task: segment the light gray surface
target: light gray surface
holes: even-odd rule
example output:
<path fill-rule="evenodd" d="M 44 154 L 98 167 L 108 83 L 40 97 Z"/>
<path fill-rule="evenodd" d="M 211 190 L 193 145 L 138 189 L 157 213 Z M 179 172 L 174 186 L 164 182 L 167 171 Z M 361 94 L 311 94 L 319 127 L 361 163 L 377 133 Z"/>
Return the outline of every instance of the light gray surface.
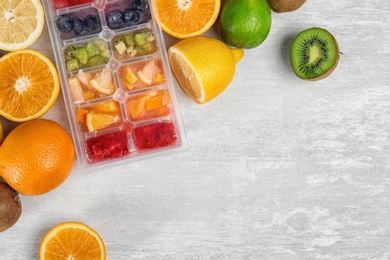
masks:
<path fill-rule="evenodd" d="M 104 240 L 107 248 L 107 259 L 381 259 L 390 259 L 390 145 L 389 141 L 390 109 L 390 0 L 336 1 L 309 0 L 300 10 L 293 13 L 274 14 L 271 32 L 265 43 L 258 48 L 245 51 L 245 56 L 238 66 L 234 80 L 222 95 L 205 105 L 195 104 L 176 86 L 189 146 L 186 152 L 85 174 L 75 171 L 63 185 L 48 194 L 36 197 L 21 197 L 24 212 L 18 223 L 6 232 L 0 234 L 0 259 L 37 259 L 40 240 L 51 227 L 63 221 L 82 221 L 97 230 Z M 338 67 L 330 77 L 318 82 L 307 82 L 299 79 L 292 73 L 289 63 L 289 47 L 291 40 L 298 32 L 314 26 L 326 28 L 337 38 L 343 54 Z M 68 127 L 63 101 L 60 99 L 55 106 L 45 117 L 53 119 Z M 34 47 L 52 57 L 46 30 Z M 176 41 L 172 38 L 166 37 L 167 48 Z"/>

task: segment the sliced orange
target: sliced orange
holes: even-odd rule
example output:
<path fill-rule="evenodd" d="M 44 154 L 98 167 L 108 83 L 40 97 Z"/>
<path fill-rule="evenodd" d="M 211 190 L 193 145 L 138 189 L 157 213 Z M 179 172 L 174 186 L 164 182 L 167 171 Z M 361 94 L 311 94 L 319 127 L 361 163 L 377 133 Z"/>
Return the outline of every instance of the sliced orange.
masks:
<path fill-rule="evenodd" d="M 118 117 L 113 115 L 96 113 L 92 112 L 89 112 L 86 116 L 86 125 L 88 129 L 89 132 L 92 132 L 105 128 L 118 121 Z"/>
<path fill-rule="evenodd" d="M 221 0 L 155 0 L 155 6 L 159 19 L 159 23 L 163 31 L 164 31 L 168 34 L 177 38 L 186 38 L 201 35 L 210 29 L 217 19 L 221 5 Z"/>
<path fill-rule="evenodd" d="M 114 93 L 115 91 L 115 87 L 111 69 L 103 69 L 101 72 L 95 75 L 95 78 L 90 81 L 91 86 L 97 90 L 99 92 L 106 95 L 110 95 Z"/>
<path fill-rule="evenodd" d="M 25 49 L 20 51 L 10 52 L 3 56 L 0 60 L 0 115 L 12 121 L 18 122 L 22 122 L 38 118 L 47 112 L 54 104 L 58 97 L 60 89 L 60 83 L 58 73 L 55 66 L 48 57 L 37 51 L 29 49 Z"/>
<path fill-rule="evenodd" d="M 66 222 L 59 224 L 50 230 L 43 239 L 40 246 L 40 260 L 49 260 L 68 259 L 79 260 L 83 259 L 104 260 L 106 259 L 106 251 L 104 243 L 102 239 L 98 233 L 90 227 L 80 222 Z"/>
<path fill-rule="evenodd" d="M 148 85 L 151 85 L 153 82 L 157 74 L 159 74 L 161 71 L 159 67 L 157 65 L 155 60 L 150 60 L 152 61 L 147 62 L 141 70 L 137 71 L 137 75 L 142 82 Z"/>
<path fill-rule="evenodd" d="M 70 92 L 72 99 L 75 103 L 84 101 L 84 94 L 81 83 L 80 82 L 77 78 L 77 77 L 74 76 L 70 78 L 68 80 Z"/>
<path fill-rule="evenodd" d="M 41 34 L 44 27 L 44 10 L 40 0 L 20 0 L 16 1 L 10 0 L 0 1 L 0 49 L 8 51 L 13 51 L 23 49 L 31 46 L 38 38 Z"/>

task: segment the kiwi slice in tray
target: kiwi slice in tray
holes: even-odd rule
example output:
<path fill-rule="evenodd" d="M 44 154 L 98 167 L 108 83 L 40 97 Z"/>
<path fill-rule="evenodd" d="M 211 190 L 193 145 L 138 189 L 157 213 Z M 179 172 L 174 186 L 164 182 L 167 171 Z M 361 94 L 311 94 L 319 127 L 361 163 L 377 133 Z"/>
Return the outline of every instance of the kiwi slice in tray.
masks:
<path fill-rule="evenodd" d="M 291 45 L 290 52 L 290 61 L 294 72 L 299 78 L 307 80 L 317 80 L 325 78 L 333 72 L 339 62 L 340 53 L 337 41 L 331 33 L 324 29 L 314 27 L 300 32 L 294 39 Z"/>

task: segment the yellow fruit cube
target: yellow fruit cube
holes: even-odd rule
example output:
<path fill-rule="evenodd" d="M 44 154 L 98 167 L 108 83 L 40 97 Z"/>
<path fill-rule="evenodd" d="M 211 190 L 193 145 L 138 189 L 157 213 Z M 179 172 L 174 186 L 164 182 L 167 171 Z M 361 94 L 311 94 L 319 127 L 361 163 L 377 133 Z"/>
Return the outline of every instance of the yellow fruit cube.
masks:
<path fill-rule="evenodd" d="M 164 80 L 164 75 L 162 73 L 158 73 L 158 75 L 157 73 L 153 81 L 155 84 L 159 84 L 163 82 Z"/>
<path fill-rule="evenodd" d="M 131 69 L 129 67 L 125 67 L 123 76 L 123 80 L 126 86 L 130 89 L 132 89 L 133 88 L 134 84 L 138 79 L 133 73 Z"/>

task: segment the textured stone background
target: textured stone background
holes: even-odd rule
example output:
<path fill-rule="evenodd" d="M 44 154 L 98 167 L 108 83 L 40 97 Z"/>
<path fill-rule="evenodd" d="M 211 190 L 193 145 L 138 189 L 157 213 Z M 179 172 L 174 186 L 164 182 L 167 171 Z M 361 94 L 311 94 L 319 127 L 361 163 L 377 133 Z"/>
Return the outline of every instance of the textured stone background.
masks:
<path fill-rule="evenodd" d="M 177 85 L 177 92 L 189 146 L 187 152 L 84 174 L 75 171 L 65 183 L 53 192 L 37 197 L 22 197 L 23 215 L 13 228 L 0 234 L 0 259 L 37 259 L 40 240 L 51 227 L 62 221 L 81 221 L 98 230 L 106 244 L 108 259 L 372 259 L 382 260 L 390 259 L 390 130 L 390 0 L 357 1 L 353 0 L 309 0 L 300 10 L 293 13 L 273 14 L 273 23 L 270 35 L 261 47 L 245 51 L 245 57 L 238 65 L 235 79 L 223 94 L 209 104 L 197 105 L 185 96 Z M 292 39 L 298 32 L 314 26 L 326 28 L 337 38 L 343 54 L 338 67 L 330 77 L 318 82 L 303 82 L 293 74 L 289 62 L 289 47 Z M 53 119 L 68 127 L 63 101 L 59 100 L 56 105 L 45 117 Z M 47 30 L 34 46 L 53 58 Z M 166 36 L 167 48 L 177 40 Z M 216 31 L 209 31 L 210 36 L 217 36 Z M 2 119 L 10 130 L 13 126 Z"/>

